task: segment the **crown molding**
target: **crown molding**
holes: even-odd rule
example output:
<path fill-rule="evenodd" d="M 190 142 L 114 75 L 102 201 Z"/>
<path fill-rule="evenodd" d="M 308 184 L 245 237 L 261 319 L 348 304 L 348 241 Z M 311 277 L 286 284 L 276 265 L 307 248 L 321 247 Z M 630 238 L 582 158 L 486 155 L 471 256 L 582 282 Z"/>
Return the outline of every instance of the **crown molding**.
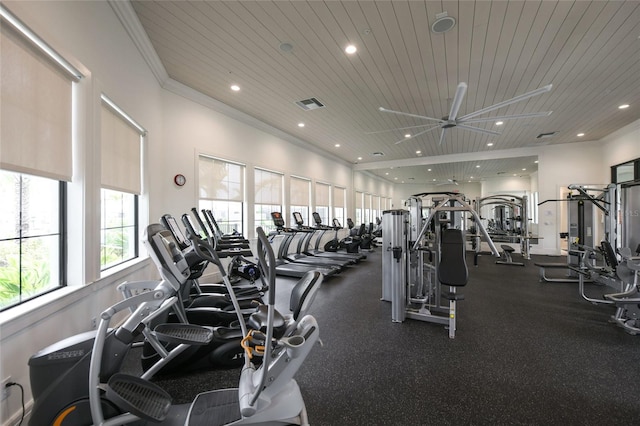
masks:
<path fill-rule="evenodd" d="M 351 168 L 353 164 L 292 135 L 265 123 L 249 115 L 189 87 L 169 77 L 147 34 L 137 16 L 129 0 L 107 0 L 155 76 L 161 87 L 166 90 L 221 113 L 243 123 L 260 130 L 336 162 Z"/>
<path fill-rule="evenodd" d="M 163 89 L 202 105 L 210 109 L 225 115 L 242 123 L 303 148 L 308 151 L 311 151 L 326 158 L 352 168 L 353 164 L 316 147 L 309 143 L 253 117 L 205 94 L 196 90 L 169 77 L 163 86 Z"/>
<path fill-rule="evenodd" d="M 168 74 L 149 38 L 131 4 L 129 0 L 124 1 L 120 0 L 108 0 L 109 4 L 146 62 L 154 75 L 162 87 L 169 78 Z"/>

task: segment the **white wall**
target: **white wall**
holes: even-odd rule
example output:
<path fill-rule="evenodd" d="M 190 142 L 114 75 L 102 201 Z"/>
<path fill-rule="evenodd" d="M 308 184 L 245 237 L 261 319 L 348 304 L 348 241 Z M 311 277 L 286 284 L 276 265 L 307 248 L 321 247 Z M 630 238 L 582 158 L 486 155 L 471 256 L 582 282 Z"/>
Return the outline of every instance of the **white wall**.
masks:
<path fill-rule="evenodd" d="M 609 182 L 609 175 L 604 172 L 605 168 L 602 156 L 602 144 L 598 141 L 575 144 L 554 145 L 541 147 L 539 155 L 538 174 L 539 202 L 560 198 L 562 189 L 571 184 L 596 184 L 604 186 Z M 542 238 L 537 246 L 532 247 L 532 253 L 552 255 L 560 255 L 560 243 L 559 232 L 567 232 L 561 228 L 561 213 L 560 203 L 545 203 L 539 207 L 539 220 L 538 235 Z"/>
<path fill-rule="evenodd" d="M 493 178 L 482 181 L 482 193 L 481 197 L 485 197 L 493 195 L 505 194 L 521 196 L 530 194 L 531 188 L 531 177 L 508 176 L 510 177 Z"/>
<path fill-rule="evenodd" d="M 285 173 L 285 188 L 288 188 L 288 180 L 292 174 L 301 177 L 311 178 L 312 183 L 321 182 L 348 188 L 352 187 L 352 172 L 350 166 L 308 151 L 297 145 L 250 126 L 216 111 L 171 92 L 165 91 L 163 95 L 164 115 L 164 164 L 161 181 L 164 205 L 167 213 L 178 215 L 197 205 L 198 197 L 198 189 L 197 158 L 198 154 L 207 154 L 231 161 L 242 163 L 247 166 L 247 194 L 253 193 L 253 181 L 251 171 L 254 166 Z M 173 183 L 173 175 L 181 173 L 187 177 L 187 185 L 177 188 Z M 253 237 L 254 229 L 248 225 L 248 238 Z M 290 212 L 283 212 L 286 221 L 290 220 Z M 285 204 L 288 204 L 288 191 L 285 189 Z M 248 222 L 253 223 L 252 213 L 250 209 Z M 315 197 L 312 190 L 312 204 Z M 185 94 L 190 95 L 188 89 Z"/>
<path fill-rule="evenodd" d="M 630 161 L 640 157 L 640 120 L 638 120 L 602 139 L 602 165 L 604 168 L 603 172 L 608 178 L 610 175 L 610 167 L 616 165 Z"/>

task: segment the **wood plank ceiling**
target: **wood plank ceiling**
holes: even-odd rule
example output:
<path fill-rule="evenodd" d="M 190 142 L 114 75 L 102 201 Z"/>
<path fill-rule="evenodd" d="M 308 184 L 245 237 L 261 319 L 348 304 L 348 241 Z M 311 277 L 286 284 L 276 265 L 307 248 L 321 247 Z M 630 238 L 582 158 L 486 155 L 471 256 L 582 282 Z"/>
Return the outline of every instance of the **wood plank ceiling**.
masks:
<path fill-rule="evenodd" d="M 486 152 L 600 139 L 640 117 L 640 1 L 218 1 L 132 1 L 133 8 L 171 78 L 334 155 L 392 181 L 394 177 L 419 183 L 450 179 L 488 178 L 499 172 L 527 174 L 537 169 L 533 158 L 486 161 L 478 172 L 475 163 L 389 168 L 396 161 L 419 158 L 433 164 L 435 156 Z M 383 130 L 429 124 L 425 120 L 379 112 L 378 107 L 438 118 L 448 115 L 458 82 L 465 82 L 469 86 L 458 115 L 467 114 L 551 83 L 551 91 L 488 113 L 484 117 L 546 111 L 554 111 L 549 117 L 508 120 L 499 128 L 494 122 L 476 123 L 478 127 L 500 131 L 500 137 L 458 129 L 449 129 L 445 142 L 439 146 L 439 128 L 401 143 L 407 130 L 373 133 Z M 432 33 L 431 26 L 442 11 L 457 20 L 454 28 L 444 33 Z M 326 107 L 305 112 L 294 103 L 314 96 Z M 343 51 L 351 43 L 359 49 L 351 56 Z M 556 132 L 550 139 L 536 139 L 537 134 Z M 240 92 L 229 90 L 232 84 L 240 85 Z M 623 103 L 632 105 L 623 111 L 617 108 Z M 284 51 L 281 43 L 288 43 L 292 49 Z"/>

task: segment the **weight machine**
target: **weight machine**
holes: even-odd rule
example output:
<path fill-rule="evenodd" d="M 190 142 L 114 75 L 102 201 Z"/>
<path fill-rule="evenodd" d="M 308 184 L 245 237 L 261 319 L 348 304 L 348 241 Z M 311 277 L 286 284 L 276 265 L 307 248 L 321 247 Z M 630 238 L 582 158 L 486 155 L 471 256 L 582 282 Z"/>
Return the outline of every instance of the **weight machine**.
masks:
<path fill-rule="evenodd" d="M 494 217 L 491 221 L 494 225 L 493 226 L 487 225 L 488 231 L 494 241 L 501 242 L 506 242 L 519 243 L 522 257 L 528 260 L 530 259 L 530 249 L 531 239 L 536 240 L 540 237 L 532 236 L 529 225 L 530 220 L 527 195 L 520 196 L 505 194 L 494 195 L 476 199 L 476 204 L 477 212 L 482 216 L 482 207 L 492 206 L 494 211 Z"/>
<path fill-rule="evenodd" d="M 475 210 L 467 202 L 462 194 L 446 192 L 435 192 L 418 194 L 410 197 L 406 204 L 409 210 L 388 210 L 383 212 L 382 229 L 383 234 L 382 289 L 382 300 L 391 302 L 392 322 L 403 322 L 406 318 L 442 324 L 449 330 L 449 337 L 454 339 L 456 328 L 456 302 L 465 298 L 456 291 L 457 287 L 466 285 L 468 277 L 465 256 L 465 215 L 470 214 L 474 219 L 482 236 L 489 245 L 494 256 L 501 257 L 485 228 L 483 227 Z M 422 215 L 423 209 L 422 200 L 426 196 L 431 196 L 432 203 L 426 221 Z"/>
<path fill-rule="evenodd" d="M 546 200 L 538 204 L 539 205 L 549 202 L 567 202 L 568 230 L 559 235 L 568 238 L 568 251 L 566 264 L 556 263 L 535 263 L 540 269 L 540 281 L 555 282 L 579 282 L 580 278 L 578 270 L 587 268 L 595 259 L 594 254 L 598 251 L 590 250 L 589 256 L 585 256 L 585 247 L 592 248 L 601 245 L 600 241 L 604 240 L 612 246 L 614 251 L 618 248 L 620 242 L 617 235 L 617 215 L 619 203 L 618 185 L 610 184 L 603 188 L 592 188 L 584 185 L 572 184 L 567 187 L 572 191 L 565 199 Z M 546 269 L 567 269 L 567 276 L 555 278 L 547 277 L 545 273 Z M 603 213 L 603 233 L 597 232 L 596 227 L 600 221 L 594 216 L 598 209 Z"/>

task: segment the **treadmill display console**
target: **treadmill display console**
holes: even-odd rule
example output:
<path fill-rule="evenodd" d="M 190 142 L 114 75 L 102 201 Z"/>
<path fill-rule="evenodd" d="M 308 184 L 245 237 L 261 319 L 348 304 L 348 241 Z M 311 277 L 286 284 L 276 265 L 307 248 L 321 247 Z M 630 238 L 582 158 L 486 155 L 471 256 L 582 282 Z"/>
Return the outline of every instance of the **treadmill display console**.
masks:
<path fill-rule="evenodd" d="M 279 228 L 284 227 L 285 223 L 281 213 L 279 212 L 272 212 L 271 215 L 275 226 Z"/>

